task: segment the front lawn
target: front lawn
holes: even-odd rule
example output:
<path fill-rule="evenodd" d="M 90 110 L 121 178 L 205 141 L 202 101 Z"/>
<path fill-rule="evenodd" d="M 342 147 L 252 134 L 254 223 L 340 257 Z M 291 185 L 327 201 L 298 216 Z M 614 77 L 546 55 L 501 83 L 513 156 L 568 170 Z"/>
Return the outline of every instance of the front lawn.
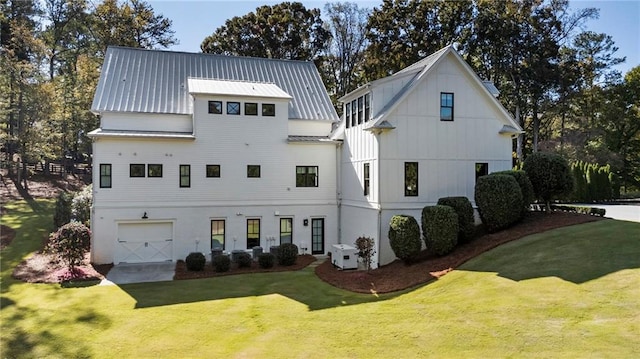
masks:
<path fill-rule="evenodd" d="M 17 236 L 9 247 L 1 252 L 2 270 L 1 357 L 76 357 L 117 358 L 134 357 L 349 358 L 391 357 L 592 357 L 631 358 L 640 355 L 640 248 L 640 224 L 608 220 L 559 229 L 525 238 L 494 249 L 430 284 L 395 294 L 371 295 L 352 293 L 335 288 L 319 280 L 310 268 L 300 271 L 116 286 L 98 286 L 67 288 L 51 284 L 26 284 L 10 278 L 11 268 L 30 252 L 38 248 L 43 234 L 51 229 L 51 202 L 38 202 L 29 205 L 25 202 L 11 203 L 1 222 L 17 229 Z"/>

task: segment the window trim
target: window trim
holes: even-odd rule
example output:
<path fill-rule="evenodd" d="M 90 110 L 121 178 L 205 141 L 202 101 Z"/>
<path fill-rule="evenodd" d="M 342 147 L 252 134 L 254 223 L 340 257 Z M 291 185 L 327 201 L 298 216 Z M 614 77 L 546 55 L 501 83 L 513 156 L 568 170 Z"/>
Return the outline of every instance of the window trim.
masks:
<path fill-rule="evenodd" d="M 163 176 L 163 165 L 161 164 L 147 164 L 147 177 L 152 178 L 162 178 Z M 152 175 L 151 170 L 152 166 L 159 166 L 159 175 Z"/>
<path fill-rule="evenodd" d="M 99 167 L 99 188 L 112 188 L 112 164 L 100 164 Z M 103 172 L 107 172 L 102 170 L 106 170 L 108 167 L 108 173 L 109 174 L 103 174 Z M 108 177 L 108 185 L 105 184 L 105 181 Z"/>
<path fill-rule="evenodd" d="M 445 121 L 450 122 L 454 121 L 454 108 L 455 106 L 454 93 L 450 92 L 441 92 L 440 95 L 440 121 Z M 446 118 L 443 117 L 442 113 L 443 109 L 450 109 L 451 111 L 451 115 L 450 119 Z M 445 96 L 447 96 L 450 95 L 451 97 L 451 104 L 450 106 L 446 105 L 446 102 L 448 102 L 448 98 Z M 445 102 L 444 106 L 443 104 L 443 99 Z"/>
<path fill-rule="evenodd" d="M 247 178 L 261 178 L 261 165 L 247 165 Z M 257 168 L 257 175 L 251 175 L 251 168 Z"/>
<path fill-rule="evenodd" d="M 244 115 L 247 116 L 258 116 L 258 103 L 252 102 L 245 102 L 244 105 Z M 248 105 L 255 105 L 255 112 L 253 111 L 249 111 L 248 109 Z"/>
<path fill-rule="evenodd" d="M 319 166 L 296 166 L 296 187 L 303 188 L 308 188 L 319 187 Z M 315 174 L 313 174 L 313 181 L 313 185 L 309 185 L 309 179 L 312 174 L 309 171 L 310 167 L 315 169 Z M 298 180 L 298 175 L 304 176 L 304 181 L 303 185 L 299 185 Z M 298 169 L 304 169 L 304 173 L 298 173 Z"/>
<path fill-rule="evenodd" d="M 226 113 L 227 115 L 238 116 L 241 114 L 241 107 L 240 102 L 234 101 L 227 101 L 226 106 Z M 229 110 L 231 105 L 237 105 L 237 112 L 230 112 Z"/>
<path fill-rule="evenodd" d="M 370 192 L 370 163 L 364 163 L 363 166 L 363 192 L 364 196 L 369 196 Z"/>
<path fill-rule="evenodd" d="M 223 109 L 222 105 L 223 103 L 222 101 L 212 100 L 213 101 L 208 101 L 208 113 L 211 114 L 222 114 L 222 109 Z M 215 105 L 219 105 L 219 110 L 216 109 Z"/>
<path fill-rule="evenodd" d="M 254 235 L 257 234 L 257 244 L 255 246 L 260 246 L 261 225 L 261 219 L 259 218 L 247 218 L 246 223 L 246 249 L 252 249 L 255 245 L 250 247 L 249 243 L 249 235 L 252 234 Z M 249 232 L 249 225 L 250 221 L 257 221 L 257 229 L 258 229 L 257 233 L 251 232 Z"/>
<path fill-rule="evenodd" d="M 415 197 L 419 195 L 419 162 L 404 162 L 405 166 L 404 173 L 404 193 L 405 197 Z M 409 180 L 408 175 L 408 166 L 415 165 L 415 190 L 410 190 L 408 184 Z"/>
<path fill-rule="evenodd" d="M 221 166 L 218 164 L 207 164 L 205 168 L 205 174 L 206 178 L 220 178 L 221 176 Z M 210 167 L 213 168 L 217 167 L 217 176 L 213 175 L 209 175 L 209 169 Z"/>
<path fill-rule="evenodd" d="M 131 163 L 130 166 L 130 172 L 129 177 L 132 178 L 142 178 L 146 177 L 146 165 L 142 163 Z M 142 168 L 141 175 L 134 175 L 133 170 L 134 172 L 134 167 L 138 167 L 136 166 L 142 166 Z"/>
<path fill-rule="evenodd" d="M 187 164 L 180 164 L 179 167 L 179 187 L 182 188 L 190 188 L 191 186 L 191 180 L 190 182 L 191 176 L 190 172 L 191 173 L 190 169 L 191 165 Z M 183 174 L 183 169 L 187 169 L 188 173 L 187 174 Z M 183 184 L 183 179 L 186 179 L 188 183 L 187 184 Z"/>
<path fill-rule="evenodd" d="M 262 112 L 262 116 L 273 117 L 277 114 L 276 113 L 275 104 L 269 103 L 263 103 L 261 106 Z M 272 112 L 267 112 L 267 110 L 270 106 L 273 110 Z"/>

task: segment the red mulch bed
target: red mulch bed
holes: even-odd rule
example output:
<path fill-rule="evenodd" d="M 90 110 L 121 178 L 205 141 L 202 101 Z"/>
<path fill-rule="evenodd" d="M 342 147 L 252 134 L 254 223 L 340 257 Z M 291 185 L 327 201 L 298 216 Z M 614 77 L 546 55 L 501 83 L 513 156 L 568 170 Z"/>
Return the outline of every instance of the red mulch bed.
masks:
<path fill-rule="evenodd" d="M 174 280 L 191 279 L 215 277 L 240 274 L 255 273 L 280 272 L 283 271 L 293 271 L 303 269 L 316 260 L 314 256 L 308 254 L 299 256 L 295 264 L 291 266 L 281 266 L 276 263 L 273 268 L 265 269 L 260 268 L 257 262 L 253 262 L 250 268 L 238 268 L 237 264 L 232 263 L 229 271 L 219 273 L 214 271 L 211 264 L 207 263 L 203 271 L 188 271 L 186 268 L 186 263 L 182 260 L 177 261 L 176 266 Z"/>
<path fill-rule="evenodd" d="M 459 246 L 449 255 L 442 257 L 436 257 L 423 251 L 417 263 L 407 265 L 399 260 L 369 272 L 363 271 L 340 271 L 327 260 L 315 269 L 316 275 L 326 282 L 336 287 L 359 293 L 384 293 L 398 291 L 429 282 L 442 276 L 471 259 L 486 251 L 505 243 L 533 234 L 561 227 L 601 220 L 604 218 L 572 213 L 554 212 L 551 216 L 540 212 L 530 212 L 523 220 L 514 227 L 492 234 L 483 234 L 472 241 Z"/>

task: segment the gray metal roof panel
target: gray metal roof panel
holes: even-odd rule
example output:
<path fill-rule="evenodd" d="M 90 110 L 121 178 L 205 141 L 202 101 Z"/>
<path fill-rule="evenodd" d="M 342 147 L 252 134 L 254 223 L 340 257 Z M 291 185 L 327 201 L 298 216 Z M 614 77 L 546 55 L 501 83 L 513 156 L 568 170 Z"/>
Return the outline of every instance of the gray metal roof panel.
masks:
<path fill-rule="evenodd" d="M 289 107 L 289 118 L 294 119 L 339 121 L 337 115 L 315 65 L 311 62 L 228 56 L 206 54 L 150 50 L 120 47 L 108 47 L 91 109 L 95 112 L 106 112 L 110 111 L 188 114 L 192 113 L 192 103 L 187 87 L 187 77 L 221 80 L 244 81 L 263 83 L 273 83 L 293 97 Z"/>

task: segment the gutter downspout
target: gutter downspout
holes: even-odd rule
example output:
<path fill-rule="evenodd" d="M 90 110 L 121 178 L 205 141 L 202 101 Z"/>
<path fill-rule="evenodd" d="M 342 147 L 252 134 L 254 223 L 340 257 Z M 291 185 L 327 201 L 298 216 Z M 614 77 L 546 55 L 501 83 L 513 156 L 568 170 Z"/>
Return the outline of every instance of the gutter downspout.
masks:
<path fill-rule="evenodd" d="M 376 174 L 377 176 L 376 181 L 377 187 L 376 191 L 378 212 L 378 224 L 377 222 L 378 230 L 377 267 L 380 267 L 381 248 L 382 234 L 382 227 L 381 216 L 382 218 L 381 192 L 380 174 L 382 173 L 380 153 L 381 153 L 380 148 L 381 146 L 380 135 L 382 131 L 378 131 L 374 133 L 374 135 L 377 142 L 377 149 L 376 158 L 378 170 Z"/>
<path fill-rule="evenodd" d="M 339 142 L 336 146 L 336 189 L 337 211 L 337 220 L 338 240 L 338 244 L 342 244 L 341 213 L 341 157 L 342 142 Z"/>

